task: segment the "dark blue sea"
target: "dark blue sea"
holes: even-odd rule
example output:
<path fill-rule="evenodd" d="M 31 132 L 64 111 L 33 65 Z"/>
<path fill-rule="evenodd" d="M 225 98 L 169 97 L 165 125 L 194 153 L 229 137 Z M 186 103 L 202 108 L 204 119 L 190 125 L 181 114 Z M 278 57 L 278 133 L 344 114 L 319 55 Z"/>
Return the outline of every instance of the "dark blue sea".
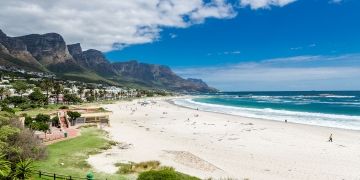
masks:
<path fill-rule="evenodd" d="M 186 107 L 195 108 L 202 110 L 242 116 L 246 117 L 257 118 L 280 121 L 285 121 L 306 124 L 342 128 L 347 129 L 360 130 L 360 91 L 290 91 L 285 92 L 225 92 L 214 94 L 210 94 L 198 96 L 191 99 L 183 99 L 175 100 L 175 103 Z"/>

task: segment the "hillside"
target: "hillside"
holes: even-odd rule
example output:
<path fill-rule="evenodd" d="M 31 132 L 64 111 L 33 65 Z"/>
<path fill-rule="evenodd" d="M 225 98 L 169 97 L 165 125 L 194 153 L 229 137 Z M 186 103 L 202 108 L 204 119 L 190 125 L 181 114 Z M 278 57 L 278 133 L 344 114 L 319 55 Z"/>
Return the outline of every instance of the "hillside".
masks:
<path fill-rule="evenodd" d="M 79 80 L 91 82 L 100 82 L 122 86 L 132 86 L 145 88 L 164 89 L 181 92 L 213 92 L 218 90 L 210 87 L 201 80 L 195 79 L 185 79 L 175 74 L 169 67 L 162 65 L 140 63 L 136 61 L 118 62 L 113 63 L 108 60 L 101 51 L 91 49 L 83 51 L 79 43 L 75 44 L 67 45 L 62 36 L 56 33 L 38 34 L 33 34 L 17 37 L 9 37 L 0 30 L 0 65 L 10 67 L 17 67 L 27 70 L 47 72 L 51 72 L 63 78 Z"/>

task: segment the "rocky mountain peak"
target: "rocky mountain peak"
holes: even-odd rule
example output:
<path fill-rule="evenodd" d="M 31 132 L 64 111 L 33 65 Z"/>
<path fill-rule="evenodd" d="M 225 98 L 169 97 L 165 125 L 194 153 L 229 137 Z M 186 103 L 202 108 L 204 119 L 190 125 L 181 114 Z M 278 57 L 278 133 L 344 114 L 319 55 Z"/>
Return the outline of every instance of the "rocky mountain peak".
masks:
<path fill-rule="evenodd" d="M 207 86 L 202 80 L 194 79 L 184 79 L 174 73 L 168 66 L 153 64 L 141 63 L 135 60 L 124 62 L 111 63 L 102 52 L 94 49 L 83 51 L 79 43 L 67 45 L 62 36 L 56 33 L 38 34 L 33 34 L 17 37 L 9 37 L 0 30 L 0 65 L 15 67 L 40 71 L 46 71 L 54 73 L 60 76 L 66 77 L 68 72 L 71 72 L 68 78 L 79 79 L 83 79 L 87 81 L 98 82 L 98 81 L 120 85 L 127 85 L 157 89 L 163 89 L 186 92 L 208 92 L 217 90 Z"/>
<path fill-rule="evenodd" d="M 82 49 L 80 43 L 76 43 L 76 44 L 67 45 L 67 49 L 68 47 L 69 52 L 72 56 L 82 54 Z"/>
<path fill-rule="evenodd" d="M 48 65 L 52 64 L 63 63 L 68 60 L 73 58 L 72 57 L 68 51 L 66 44 L 62 36 L 56 33 L 49 33 L 41 35 L 37 34 L 34 34 L 18 37 L 17 38 L 23 41 L 26 45 L 28 50 L 41 64 Z"/>
<path fill-rule="evenodd" d="M 0 28 L 0 39 L 2 37 L 6 37 L 7 36 Z"/>
<path fill-rule="evenodd" d="M 89 63 L 101 64 L 104 63 L 109 64 L 109 61 L 107 60 L 102 52 L 94 49 L 90 49 L 83 52 L 83 53 L 85 57 Z"/>

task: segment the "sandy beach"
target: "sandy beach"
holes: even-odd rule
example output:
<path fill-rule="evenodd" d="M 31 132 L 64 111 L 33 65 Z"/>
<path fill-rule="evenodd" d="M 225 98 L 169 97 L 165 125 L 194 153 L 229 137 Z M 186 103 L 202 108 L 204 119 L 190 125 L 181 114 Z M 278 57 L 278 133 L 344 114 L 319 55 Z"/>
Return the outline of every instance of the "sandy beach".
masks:
<path fill-rule="evenodd" d="M 159 160 L 162 165 L 172 166 L 178 171 L 202 178 L 207 178 L 211 177 L 217 179 L 223 178 L 246 179 L 312 179 L 316 180 L 329 179 L 360 179 L 360 131 L 355 131 L 306 125 L 240 117 L 185 108 L 174 105 L 163 99 L 155 99 L 155 104 L 142 105 L 138 102 L 144 100 L 137 100 L 130 102 L 122 102 L 103 106 L 114 112 L 110 117 L 111 126 L 103 129 L 109 132 L 112 139 L 122 144 L 104 152 L 90 157 L 88 161 L 96 170 L 114 174 L 118 169 L 113 165 L 118 162 L 139 162 L 151 160 Z M 331 132 L 333 136 L 333 142 L 327 142 Z"/>

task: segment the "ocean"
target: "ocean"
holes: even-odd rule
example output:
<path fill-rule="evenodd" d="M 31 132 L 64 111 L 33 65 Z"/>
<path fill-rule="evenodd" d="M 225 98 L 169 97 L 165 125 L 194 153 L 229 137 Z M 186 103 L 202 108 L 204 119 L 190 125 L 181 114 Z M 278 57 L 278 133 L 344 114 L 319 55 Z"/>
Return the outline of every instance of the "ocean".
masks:
<path fill-rule="evenodd" d="M 200 95 L 190 99 L 180 99 L 174 100 L 174 103 L 183 106 L 201 110 L 241 116 L 245 117 L 256 118 L 279 121 L 285 121 L 305 124 L 340 128 L 356 130 L 360 130 L 360 91 L 290 91 L 285 92 L 224 92 L 213 94 Z"/>

